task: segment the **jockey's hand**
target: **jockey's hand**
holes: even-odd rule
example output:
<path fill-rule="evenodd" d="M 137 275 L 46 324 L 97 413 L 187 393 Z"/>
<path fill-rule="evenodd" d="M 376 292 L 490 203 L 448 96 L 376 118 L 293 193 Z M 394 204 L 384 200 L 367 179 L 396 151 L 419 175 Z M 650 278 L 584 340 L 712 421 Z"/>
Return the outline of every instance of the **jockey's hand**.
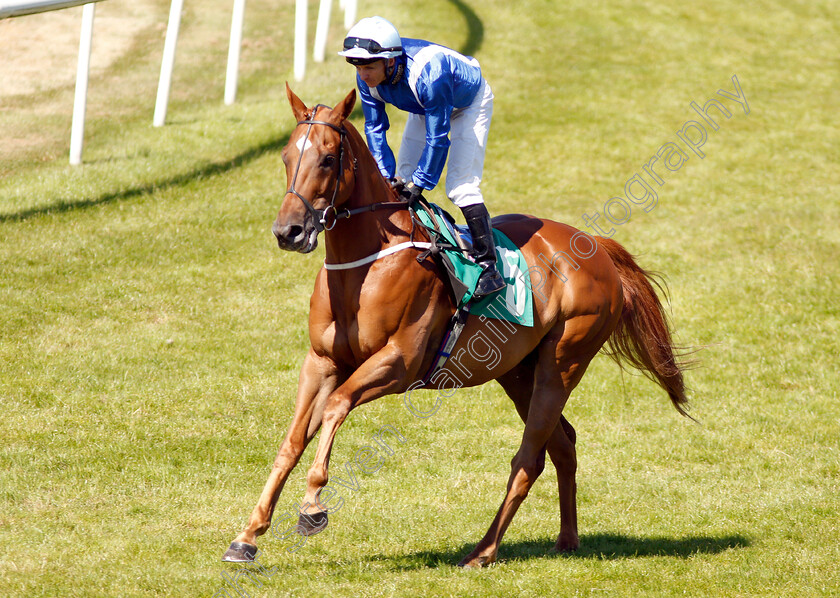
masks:
<path fill-rule="evenodd" d="M 410 181 L 406 183 L 400 192 L 401 197 L 403 197 L 407 202 L 412 203 L 422 196 L 423 188 L 416 185 Z"/>
<path fill-rule="evenodd" d="M 387 179 L 389 185 L 399 193 L 404 187 L 406 183 L 402 177 L 396 176 Z"/>

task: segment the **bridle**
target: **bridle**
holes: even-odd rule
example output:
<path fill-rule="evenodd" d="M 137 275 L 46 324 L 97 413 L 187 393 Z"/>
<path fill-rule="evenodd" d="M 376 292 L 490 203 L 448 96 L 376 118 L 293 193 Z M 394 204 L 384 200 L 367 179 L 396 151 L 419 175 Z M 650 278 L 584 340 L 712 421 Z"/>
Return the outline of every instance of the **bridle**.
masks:
<path fill-rule="evenodd" d="M 313 218 L 317 232 L 332 230 L 339 219 L 347 218 L 359 213 L 375 211 L 379 209 L 405 209 L 409 207 L 407 202 L 401 201 L 376 203 L 359 208 L 351 209 L 344 208 L 340 210 L 335 207 L 335 203 L 338 197 L 341 183 L 345 150 L 346 128 L 326 121 L 318 120 L 314 118 L 319 108 L 330 108 L 322 104 L 313 107 L 310 117 L 297 122 L 297 126 L 308 125 L 301 147 L 297 164 L 289 187 L 285 194 L 291 194 L 299 198 Z M 321 125 L 326 126 L 339 133 L 340 137 L 338 167 L 334 189 L 330 202 L 326 208 L 322 210 L 316 209 L 311 202 L 304 197 L 296 190 L 295 186 L 302 159 L 311 130 L 314 125 Z M 358 161 L 354 156 L 353 161 L 353 173 L 357 173 Z"/>
<path fill-rule="evenodd" d="M 347 133 L 345 128 L 326 121 L 315 120 L 314 117 L 320 107 L 329 108 L 322 103 L 313 108 L 309 118 L 297 122 L 297 126 L 308 125 L 301 147 L 298 160 L 289 189 L 285 193 L 292 194 L 301 200 L 314 220 L 316 229 L 318 233 L 324 230 L 331 230 L 335 225 L 338 219 L 342 217 L 347 217 L 351 214 L 341 215 L 334 206 L 338 196 L 343 172 L 344 144 Z M 311 202 L 301 195 L 295 188 L 296 181 L 311 130 L 314 125 L 321 125 L 326 126 L 338 132 L 340 136 L 338 168 L 333 194 L 329 204 L 325 209 L 319 210 L 314 207 Z M 354 174 L 356 170 L 356 162 L 354 158 Z M 330 214 L 333 215 L 330 221 Z"/>

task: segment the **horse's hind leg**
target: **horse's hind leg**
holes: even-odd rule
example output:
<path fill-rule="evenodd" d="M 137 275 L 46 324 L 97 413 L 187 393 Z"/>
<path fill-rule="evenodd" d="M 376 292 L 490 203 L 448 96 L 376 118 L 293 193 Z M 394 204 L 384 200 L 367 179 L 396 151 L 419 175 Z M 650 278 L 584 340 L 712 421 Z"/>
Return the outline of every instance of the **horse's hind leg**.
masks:
<path fill-rule="evenodd" d="M 556 443 L 552 441 L 556 429 L 566 433 L 561 423 L 562 411 L 570 393 L 577 384 L 600 345 L 592 342 L 597 321 L 593 322 L 592 317 L 580 316 L 559 326 L 545 337 L 538 348 L 533 387 L 526 418 L 525 429 L 520 447 L 513 459 L 505 497 L 488 531 L 473 551 L 458 564 L 474 567 L 495 562 L 499 544 L 512 519 L 540 472 L 540 460 L 546 449 L 567 449 L 574 446 L 570 441 Z M 570 504 L 561 497 L 561 532 L 563 528 L 562 511 Z M 568 481 L 568 475 L 557 474 L 564 480 Z M 569 497 L 567 481 L 563 484 Z M 574 521 L 572 511 L 566 515 Z M 561 456 L 558 461 L 565 462 L 565 457 Z"/>
<path fill-rule="evenodd" d="M 576 492 L 576 476 L 577 462 L 575 445 L 576 441 L 576 434 L 574 429 L 565 417 L 561 416 L 560 424 L 556 428 L 548 445 L 548 451 L 557 472 L 559 503 L 561 514 L 561 529 L 554 549 L 561 552 L 570 552 L 579 549 L 579 541 L 577 525 Z"/>
<path fill-rule="evenodd" d="M 545 450 L 549 454 L 557 473 L 559 503 L 561 514 L 561 529 L 554 550 L 567 552 L 576 550 L 579 546 L 577 527 L 576 496 L 576 483 L 575 478 L 577 465 L 575 445 L 576 439 L 575 430 L 565 417 L 561 415 L 560 422 L 552 434 L 538 462 L 538 476 L 544 466 Z M 536 361 L 529 356 L 516 368 L 497 380 L 514 403 L 518 413 L 523 421 L 526 422 L 534 383 L 534 372 Z"/>

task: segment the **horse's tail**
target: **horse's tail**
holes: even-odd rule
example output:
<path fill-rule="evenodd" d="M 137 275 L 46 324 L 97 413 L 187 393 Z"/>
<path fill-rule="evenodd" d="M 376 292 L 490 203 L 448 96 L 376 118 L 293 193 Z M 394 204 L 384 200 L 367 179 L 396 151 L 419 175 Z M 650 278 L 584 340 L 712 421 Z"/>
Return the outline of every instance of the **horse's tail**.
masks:
<path fill-rule="evenodd" d="M 598 242 L 606 251 L 617 268 L 623 288 L 624 304 L 619 323 L 607 343 L 607 353 L 622 367 L 622 359 L 642 371 L 647 377 L 656 382 L 667 392 L 674 406 L 680 414 L 690 417 L 686 410 L 688 403 L 682 371 L 690 364 L 682 361 L 686 351 L 674 346 L 665 311 L 653 285 L 663 291 L 657 274 L 647 272 L 638 265 L 631 254 L 618 243 L 610 239 L 598 237 Z"/>

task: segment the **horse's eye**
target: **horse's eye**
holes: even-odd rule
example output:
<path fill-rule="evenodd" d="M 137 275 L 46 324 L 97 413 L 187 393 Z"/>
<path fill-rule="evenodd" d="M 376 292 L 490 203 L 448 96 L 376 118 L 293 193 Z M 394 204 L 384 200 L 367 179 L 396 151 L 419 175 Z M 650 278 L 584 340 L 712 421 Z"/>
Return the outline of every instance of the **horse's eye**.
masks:
<path fill-rule="evenodd" d="M 336 159 L 334 155 L 330 154 L 325 156 L 322 160 L 321 165 L 324 168 L 330 168 L 334 166 Z"/>

